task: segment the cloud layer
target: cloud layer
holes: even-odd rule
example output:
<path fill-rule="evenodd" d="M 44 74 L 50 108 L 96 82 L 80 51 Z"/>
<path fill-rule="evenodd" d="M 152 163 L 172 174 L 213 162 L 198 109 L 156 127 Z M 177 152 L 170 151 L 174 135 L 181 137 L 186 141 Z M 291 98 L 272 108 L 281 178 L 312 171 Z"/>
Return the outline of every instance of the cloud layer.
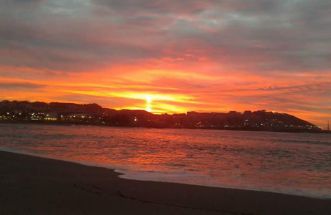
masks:
<path fill-rule="evenodd" d="M 144 108 L 143 94 L 155 94 L 154 106 L 163 111 L 184 111 L 188 110 L 211 111 L 225 111 L 233 109 L 264 109 L 290 112 L 322 125 L 326 119 L 331 117 L 331 68 L 331 2 L 327 0 L 256 0 L 248 1 L 230 0 L 181 1 L 151 0 L 60 0 L 56 1 L 38 0 L 0 0 L 1 5 L 0 12 L 0 82 L 2 91 L 0 95 L 3 99 L 72 100 L 79 102 L 99 101 L 106 106 Z M 171 101 L 163 98 L 176 98 Z"/>

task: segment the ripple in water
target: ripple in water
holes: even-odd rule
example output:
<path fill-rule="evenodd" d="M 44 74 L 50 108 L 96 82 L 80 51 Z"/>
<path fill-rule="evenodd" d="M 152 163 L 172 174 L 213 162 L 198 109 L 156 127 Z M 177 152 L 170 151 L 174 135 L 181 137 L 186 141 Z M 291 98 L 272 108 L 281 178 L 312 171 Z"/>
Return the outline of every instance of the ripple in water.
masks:
<path fill-rule="evenodd" d="M 324 198 L 331 198 L 331 134 L 251 132 L 237 131 L 169 129 L 117 128 L 86 126 L 61 126 L 17 124 L 0 124 L 0 149 L 77 162 L 92 165 L 114 168 L 119 172 L 124 173 L 121 177 L 142 180 L 165 181 L 199 185 L 268 191 Z"/>

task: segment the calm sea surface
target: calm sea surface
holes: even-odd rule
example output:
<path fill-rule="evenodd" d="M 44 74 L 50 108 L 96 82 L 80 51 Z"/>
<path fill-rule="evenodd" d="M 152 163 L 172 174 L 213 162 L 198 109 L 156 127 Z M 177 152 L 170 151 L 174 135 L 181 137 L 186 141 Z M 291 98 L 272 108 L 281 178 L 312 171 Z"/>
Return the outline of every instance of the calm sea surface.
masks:
<path fill-rule="evenodd" d="M 331 134 L 253 132 L 237 131 L 170 129 L 119 128 L 88 126 L 63 126 L 16 124 L 0 124 L 0 150 L 17 152 L 77 162 L 86 164 L 113 168 L 125 175 L 120 177 L 143 180 L 166 181 L 200 185 L 269 191 L 324 198 L 331 198 Z"/>

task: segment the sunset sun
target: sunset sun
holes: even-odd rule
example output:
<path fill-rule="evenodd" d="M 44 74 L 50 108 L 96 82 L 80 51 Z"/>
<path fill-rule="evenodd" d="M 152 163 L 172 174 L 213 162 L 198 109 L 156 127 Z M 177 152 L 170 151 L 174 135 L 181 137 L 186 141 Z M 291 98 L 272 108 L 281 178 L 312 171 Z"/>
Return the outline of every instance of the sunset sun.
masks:
<path fill-rule="evenodd" d="M 146 95 L 145 102 L 146 100 L 146 105 L 145 110 L 148 112 L 152 112 L 152 102 L 153 100 L 151 95 Z"/>

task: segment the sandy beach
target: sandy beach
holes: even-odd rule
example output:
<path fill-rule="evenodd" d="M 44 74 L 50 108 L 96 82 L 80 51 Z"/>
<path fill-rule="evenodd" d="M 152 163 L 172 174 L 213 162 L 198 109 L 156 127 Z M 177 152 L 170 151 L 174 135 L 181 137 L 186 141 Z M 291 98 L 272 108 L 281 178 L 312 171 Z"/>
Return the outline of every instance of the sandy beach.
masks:
<path fill-rule="evenodd" d="M 308 214 L 331 215 L 331 200 L 317 199 L 273 193 L 241 190 L 205 187 L 170 183 L 137 181 L 118 178 L 118 174 L 109 169 L 80 165 L 73 163 L 5 152 L 0 152 L 0 214 L 4 215 L 11 214 L 137 214 L 218 214 L 249 215 L 298 214 L 303 215 Z"/>

